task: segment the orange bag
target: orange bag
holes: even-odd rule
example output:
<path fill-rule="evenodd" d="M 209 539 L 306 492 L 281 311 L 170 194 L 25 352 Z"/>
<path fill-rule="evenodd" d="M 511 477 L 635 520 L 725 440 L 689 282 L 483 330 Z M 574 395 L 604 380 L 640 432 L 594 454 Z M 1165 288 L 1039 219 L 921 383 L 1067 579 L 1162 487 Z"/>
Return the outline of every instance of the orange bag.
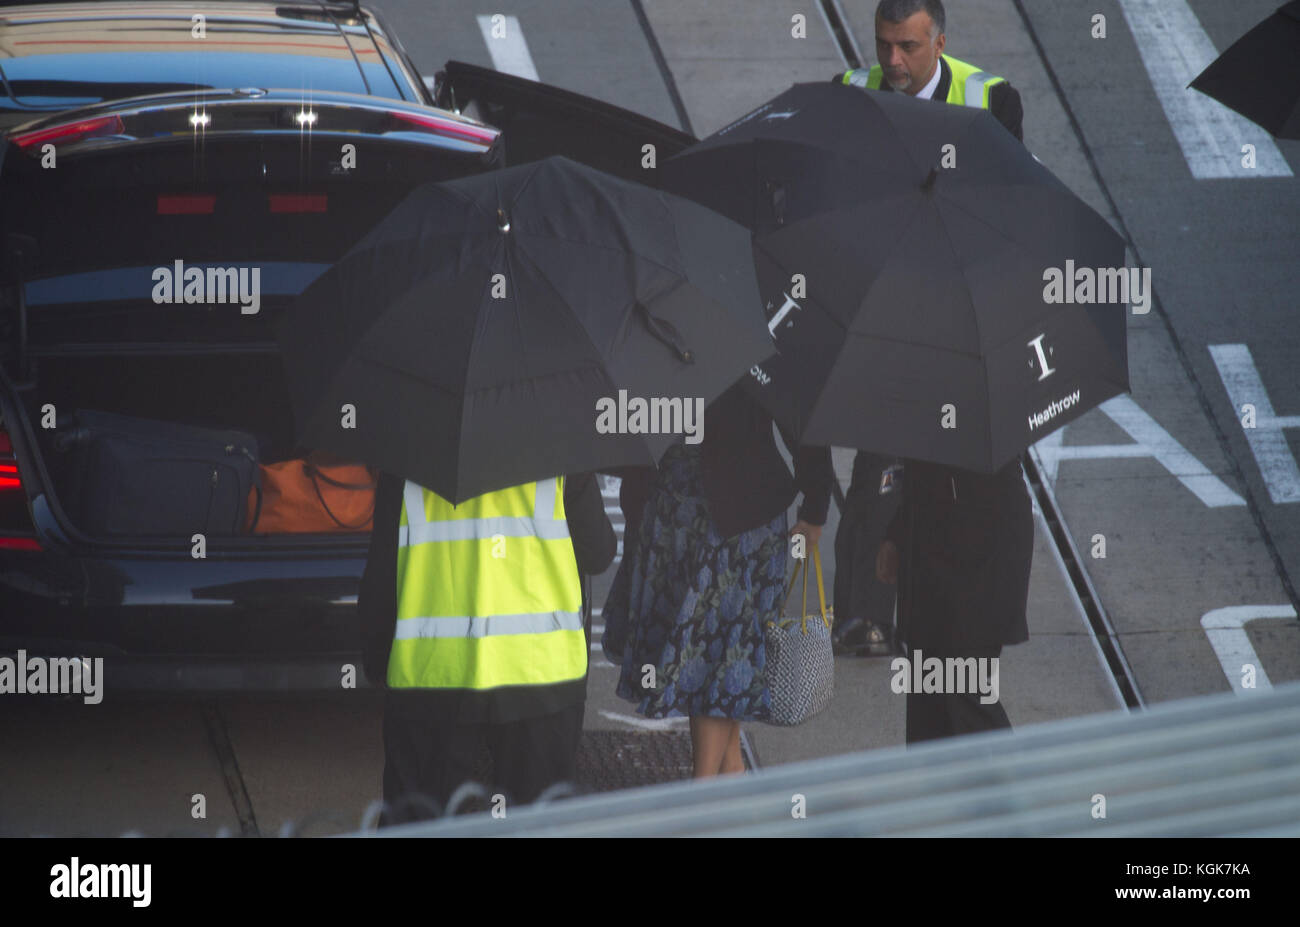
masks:
<path fill-rule="evenodd" d="M 261 466 L 262 495 L 259 513 L 256 488 L 249 493 L 246 519 L 247 533 L 367 532 L 372 530 L 375 482 L 369 467 L 361 464 L 316 465 L 305 459 L 299 458 Z"/>

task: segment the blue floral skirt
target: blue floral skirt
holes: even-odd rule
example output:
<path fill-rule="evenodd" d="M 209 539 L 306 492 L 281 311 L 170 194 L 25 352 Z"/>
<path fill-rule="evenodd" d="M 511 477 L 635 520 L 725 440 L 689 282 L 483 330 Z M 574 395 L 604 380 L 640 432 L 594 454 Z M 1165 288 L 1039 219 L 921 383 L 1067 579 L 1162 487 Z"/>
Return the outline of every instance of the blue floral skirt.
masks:
<path fill-rule="evenodd" d="M 761 527 L 724 539 L 711 519 L 703 493 L 700 445 L 675 445 L 666 452 L 647 500 L 637 536 L 625 538 L 623 557 L 601 615 L 606 626 L 601 643 L 609 659 L 622 667 L 616 694 L 637 704 L 637 711 L 647 717 L 706 716 L 761 722 L 771 717 L 763 627 L 781 610 L 789 546 L 785 511 Z"/>

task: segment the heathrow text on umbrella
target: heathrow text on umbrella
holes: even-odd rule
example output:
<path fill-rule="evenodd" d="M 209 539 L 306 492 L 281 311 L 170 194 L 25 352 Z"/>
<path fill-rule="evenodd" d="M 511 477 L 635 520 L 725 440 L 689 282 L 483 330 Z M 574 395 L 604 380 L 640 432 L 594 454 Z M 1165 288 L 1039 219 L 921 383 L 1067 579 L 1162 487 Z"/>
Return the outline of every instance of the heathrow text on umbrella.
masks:
<path fill-rule="evenodd" d="M 1048 422 L 1060 413 L 1067 410 L 1079 402 L 1081 391 L 1076 389 L 1073 393 L 1053 402 L 1042 411 L 1028 415 L 1028 423 L 1031 430 L 1040 427 Z"/>

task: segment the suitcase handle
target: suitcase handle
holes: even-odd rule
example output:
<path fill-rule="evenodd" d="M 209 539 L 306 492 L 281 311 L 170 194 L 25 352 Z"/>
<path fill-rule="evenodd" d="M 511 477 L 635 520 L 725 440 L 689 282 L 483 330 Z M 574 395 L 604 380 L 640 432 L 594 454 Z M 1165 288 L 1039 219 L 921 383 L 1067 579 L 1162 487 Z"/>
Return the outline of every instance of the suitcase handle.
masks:
<path fill-rule="evenodd" d="M 257 524 L 259 520 L 263 502 L 263 491 L 260 485 L 254 482 L 253 487 L 256 491 L 257 497 L 255 505 L 255 511 L 248 529 L 246 533 L 250 535 L 255 533 Z"/>

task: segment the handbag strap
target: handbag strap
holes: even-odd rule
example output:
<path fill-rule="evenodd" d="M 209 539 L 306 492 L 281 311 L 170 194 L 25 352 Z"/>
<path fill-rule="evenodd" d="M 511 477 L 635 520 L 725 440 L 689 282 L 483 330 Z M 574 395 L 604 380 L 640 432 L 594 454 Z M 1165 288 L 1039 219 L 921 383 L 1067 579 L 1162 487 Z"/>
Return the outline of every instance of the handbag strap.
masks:
<path fill-rule="evenodd" d="M 350 525 L 342 521 L 333 513 L 324 497 L 317 479 L 319 477 L 332 485 L 342 488 L 361 490 L 373 488 L 369 486 L 343 483 L 333 480 L 321 473 L 313 466 L 304 461 L 304 469 L 310 479 L 317 496 L 325 512 L 339 527 L 349 530 L 358 530 L 373 518 L 374 501 L 372 496 L 371 503 L 371 512 L 362 521 L 355 525 Z"/>
<path fill-rule="evenodd" d="M 803 591 L 801 611 L 801 627 L 802 633 L 807 634 L 807 585 L 808 573 L 804 558 L 798 561 L 788 587 L 782 609 L 783 613 L 788 605 L 789 597 L 802 569 L 803 572 Z M 814 548 L 812 556 L 816 578 L 816 582 L 822 621 L 829 630 L 833 626 L 827 614 L 822 571 L 818 546 Z"/>

